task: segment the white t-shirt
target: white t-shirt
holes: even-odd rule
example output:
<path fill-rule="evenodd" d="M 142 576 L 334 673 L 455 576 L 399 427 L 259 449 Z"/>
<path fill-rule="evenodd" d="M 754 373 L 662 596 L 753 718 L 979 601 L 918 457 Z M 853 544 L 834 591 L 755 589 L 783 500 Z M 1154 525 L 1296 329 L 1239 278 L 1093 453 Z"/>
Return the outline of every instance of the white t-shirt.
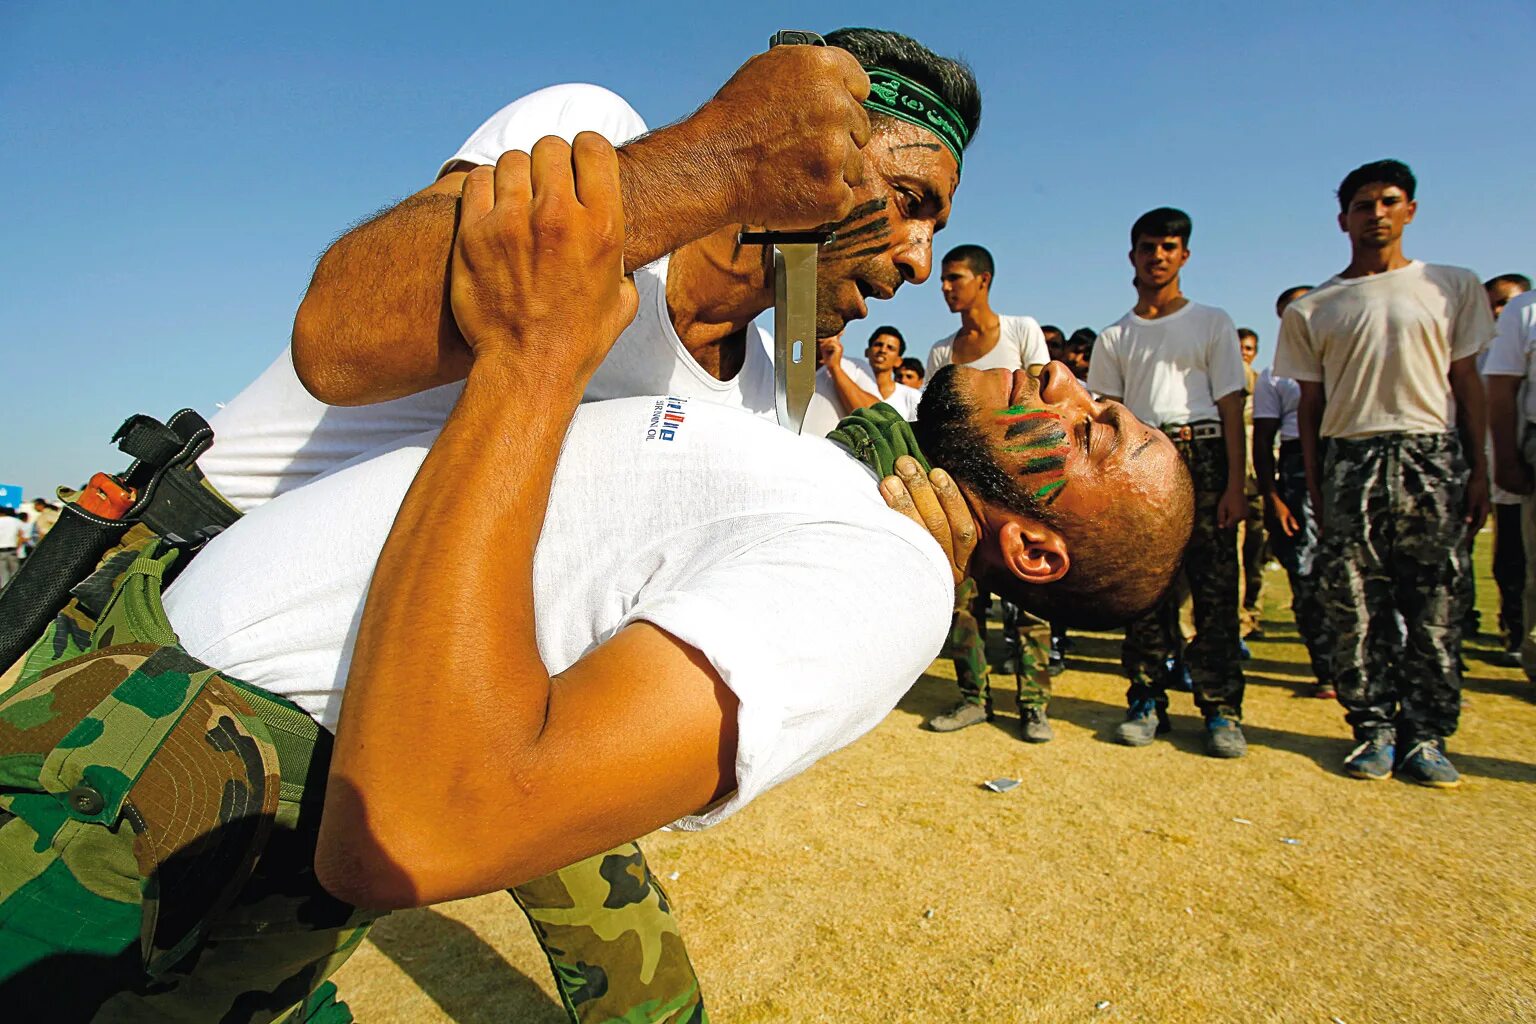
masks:
<path fill-rule="evenodd" d="M 1275 376 L 1271 368 L 1267 368 L 1258 375 L 1252 400 L 1252 418 L 1280 419 L 1279 436 L 1282 441 L 1299 439 L 1298 414 L 1301 387 L 1297 382 L 1289 378 Z"/>
<path fill-rule="evenodd" d="M 1526 384 L 1523 405 L 1523 417 L 1528 422 L 1536 422 L 1536 389 L 1529 386 L 1536 373 L 1536 298 L 1536 291 L 1529 291 L 1509 300 L 1497 322 L 1495 337 L 1489 348 L 1482 370 L 1484 376 L 1511 376 L 1525 378 Z"/>
<path fill-rule="evenodd" d="M 463 387 L 459 382 L 391 401 L 359 407 L 328 407 L 311 396 L 296 376 L 290 350 L 285 349 L 268 369 L 210 419 L 216 441 L 198 463 L 213 484 L 236 507 L 247 511 L 370 449 L 442 425 Z M 756 324 L 749 326 L 744 367 L 732 381 L 721 381 L 706 373 L 685 349 L 672 324 L 665 296 L 667 260 L 661 259 L 635 273 L 639 310 L 587 387 L 587 400 L 655 394 L 692 396 L 774 417 L 772 348 Z M 501 109 L 476 131 L 443 167 L 457 161 L 492 163 L 507 149 L 530 149 L 538 139 L 553 133 L 569 140 L 582 130 L 598 131 L 616 145 L 646 130 L 643 121 L 620 97 L 595 85 L 559 85 L 535 92 Z"/>
<path fill-rule="evenodd" d="M 839 421 L 851 411 L 843 404 L 827 369 L 823 366 L 816 371 L 815 391 L 807 408 L 801 432 L 804 436 L 824 437 L 834 429 Z M 845 356 L 840 361 L 844 371 L 858 387 L 877 398 L 879 394 L 877 386 L 869 373 L 854 360 Z"/>
<path fill-rule="evenodd" d="M 891 396 L 880 399 L 894 408 L 909 422 L 915 422 L 922 392 L 907 385 L 896 383 Z M 873 393 L 879 398 L 878 383 Z"/>
<path fill-rule="evenodd" d="M 1048 363 L 1050 358 L 1044 335 L 1037 321 L 1032 317 L 1002 315 L 1000 319 L 1000 335 L 997 344 L 983 356 L 963 365 L 980 370 L 1003 368 L 1011 370 Z M 936 370 L 951 364 L 955 335 L 953 334 L 934 344 L 929 353 L 926 378 L 931 378 Z"/>
<path fill-rule="evenodd" d="M 0 516 L 0 551 L 17 549 L 28 536 L 29 527 L 18 518 L 13 516 Z"/>
<path fill-rule="evenodd" d="M 1228 313 L 1218 308 L 1190 302 L 1172 314 L 1149 320 L 1130 312 L 1108 327 L 1097 338 L 1086 384 L 1091 393 L 1119 397 L 1132 413 L 1154 427 L 1220 420 L 1216 400 L 1246 388 L 1246 374 L 1235 326 Z"/>
<path fill-rule="evenodd" d="M 1482 284 L 1471 270 L 1414 261 L 1399 269 L 1358 278 L 1333 278 L 1289 304 L 1283 316 L 1274 365 L 1275 372 L 1303 382 L 1323 382 L 1326 399 L 1321 435 L 1349 439 L 1388 433 L 1430 434 L 1448 432 L 1455 421 L 1448 373 L 1451 362 L 1480 353 L 1495 331 Z"/>
<path fill-rule="evenodd" d="M 533 565 L 538 649 L 550 673 L 561 672 L 631 621 L 650 621 L 705 654 L 740 702 L 735 794 L 721 805 L 677 824 L 690 829 L 712 824 L 877 725 L 941 650 L 953 606 L 953 584 L 945 556 L 925 531 L 885 506 L 871 471 L 825 440 L 795 436 L 771 423 L 706 402 L 658 398 L 634 398 L 581 406 L 565 439 Z M 297 703 L 327 727 L 334 729 L 368 584 L 396 512 L 436 432 L 393 443 L 251 512 L 209 544 L 165 594 L 166 613 L 183 645 L 194 656 Z M 828 597 L 851 578 L 879 609 L 880 631 L 827 629 Z M 497 623 L 465 621 L 466 630 L 495 629 Z M 420 680 L 427 700 L 434 680 Z"/>

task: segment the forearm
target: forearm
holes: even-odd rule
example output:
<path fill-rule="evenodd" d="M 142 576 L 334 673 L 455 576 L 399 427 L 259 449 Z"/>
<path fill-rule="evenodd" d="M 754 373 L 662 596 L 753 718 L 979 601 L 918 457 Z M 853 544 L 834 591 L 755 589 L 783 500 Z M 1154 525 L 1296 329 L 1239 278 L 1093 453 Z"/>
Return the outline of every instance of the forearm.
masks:
<path fill-rule="evenodd" d="M 1519 461 L 1517 401 L 1521 378 L 1506 376 L 1490 376 L 1487 381 L 1487 406 L 1489 427 L 1496 465 L 1514 466 Z"/>
<path fill-rule="evenodd" d="M 864 391 L 838 364 L 827 364 L 827 371 L 840 405 L 840 411 L 845 415 L 850 414 L 857 409 L 869 407 L 881 401 L 881 396 Z"/>
<path fill-rule="evenodd" d="M 1227 490 L 1242 489 L 1247 475 L 1246 444 L 1246 434 L 1243 422 L 1243 411 L 1244 393 L 1240 391 L 1221 397 L 1216 403 L 1221 422 L 1228 463 Z"/>
<path fill-rule="evenodd" d="M 298 377 L 316 398 L 331 405 L 368 404 L 404 396 L 465 378 L 471 356 L 448 305 L 448 271 L 463 172 L 455 172 L 342 237 L 322 257 L 295 318 L 291 348 Z M 631 272 L 730 222 L 732 188 L 705 130 L 689 120 L 640 138 L 619 151 L 619 171 L 626 218 L 624 265 Z"/>
<path fill-rule="evenodd" d="M 1465 455 L 1474 478 L 1487 475 L 1486 447 L 1485 443 L 1488 436 L 1488 421 L 1484 390 L 1473 359 L 1469 357 L 1453 364 L 1450 379 L 1452 389 L 1457 405 L 1457 420 Z"/>
<path fill-rule="evenodd" d="M 1261 495 L 1267 495 L 1273 491 L 1276 483 L 1276 465 L 1274 449 L 1274 440 L 1278 431 L 1279 420 L 1270 418 L 1256 418 L 1254 422 L 1252 459 L 1258 490 Z"/>

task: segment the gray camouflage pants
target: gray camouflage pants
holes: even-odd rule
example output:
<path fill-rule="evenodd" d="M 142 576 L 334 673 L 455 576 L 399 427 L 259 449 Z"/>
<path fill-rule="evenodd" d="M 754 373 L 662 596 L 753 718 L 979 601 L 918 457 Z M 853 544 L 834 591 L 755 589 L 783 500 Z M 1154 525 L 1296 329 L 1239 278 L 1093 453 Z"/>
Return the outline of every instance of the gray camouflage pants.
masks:
<path fill-rule="evenodd" d="M 1465 597 L 1458 581 L 1467 572 L 1463 497 L 1469 472 L 1457 436 L 1449 434 L 1386 434 L 1358 440 L 1331 439 L 1325 465 L 1321 595 L 1336 636 L 1333 667 L 1338 696 L 1357 738 L 1395 734 L 1400 747 L 1453 734 L 1458 724 L 1461 680 L 1457 659 Z"/>
<path fill-rule="evenodd" d="M 1295 535 L 1288 537 L 1279 529 L 1270 531 L 1270 541 L 1275 554 L 1287 572 L 1292 591 L 1291 606 L 1298 631 L 1307 649 L 1315 678 L 1321 683 L 1332 680 L 1331 657 L 1336 644 L 1326 610 L 1319 593 L 1320 566 L 1316 563 L 1320 542 L 1317 519 L 1308 494 L 1302 455 L 1296 442 L 1281 447 L 1278 463 L 1277 494 L 1296 518 L 1299 529 Z"/>

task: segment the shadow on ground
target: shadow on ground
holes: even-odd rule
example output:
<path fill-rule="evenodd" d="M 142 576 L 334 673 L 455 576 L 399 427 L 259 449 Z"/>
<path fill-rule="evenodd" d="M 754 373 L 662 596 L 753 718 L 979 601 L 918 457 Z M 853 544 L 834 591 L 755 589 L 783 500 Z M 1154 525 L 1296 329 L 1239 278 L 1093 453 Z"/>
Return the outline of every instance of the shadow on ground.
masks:
<path fill-rule="evenodd" d="M 404 972 L 457 1024 L 504 1024 L 507 1020 L 533 1024 L 565 1024 L 569 1016 L 530 978 L 513 967 L 469 927 L 433 909 L 397 912 L 379 921 L 369 933 L 369 941 Z M 507 912 L 521 916 L 511 899 L 507 898 Z"/>

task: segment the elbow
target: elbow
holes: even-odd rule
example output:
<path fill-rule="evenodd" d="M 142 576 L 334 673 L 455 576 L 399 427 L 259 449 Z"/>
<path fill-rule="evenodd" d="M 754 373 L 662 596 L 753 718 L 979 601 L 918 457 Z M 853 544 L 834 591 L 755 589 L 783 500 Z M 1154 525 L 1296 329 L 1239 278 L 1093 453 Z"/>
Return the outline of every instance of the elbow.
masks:
<path fill-rule="evenodd" d="M 330 319 L 326 316 L 323 300 L 315 296 L 316 285 L 312 284 L 296 312 L 291 338 L 291 351 L 295 372 L 305 389 L 317 400 L 328 405 L 355 405 L 356 397 L 346 385 L 347 377 L 336 358 L 336 331 L 329 329 Z"/>
<path fill-rule="evenodd" d="M 385 851 L 371 844 L 345 844 L 345 848 L 339 849 L 333 844 L 322 842 L 316 849 L 315 869 L 317 880 L 328 893 L 340 901 L 366 910 L 389 911 L 413 908 L 428 905 L 414 882 Z"/>

